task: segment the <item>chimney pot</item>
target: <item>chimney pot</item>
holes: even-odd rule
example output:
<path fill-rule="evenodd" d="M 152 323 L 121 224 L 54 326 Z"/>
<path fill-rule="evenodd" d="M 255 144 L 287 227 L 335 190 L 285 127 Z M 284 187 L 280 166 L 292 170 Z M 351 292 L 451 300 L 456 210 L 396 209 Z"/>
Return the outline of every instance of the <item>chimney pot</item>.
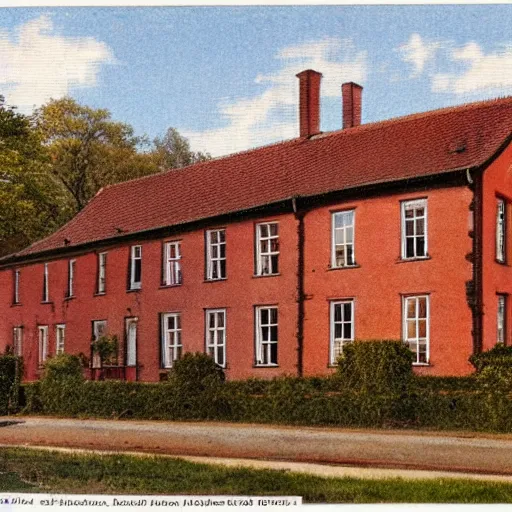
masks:
<path fill-rule="evenodd" d="M 296 75 L 299 79 L 299 113 L 300 137 L 308 137 L 320 133 L 320 85 L 322 74 L 313 70 L 309 69 L 301 72 Z"/>
<path fill-rule="evenodd" d="M 343 129 L 355 127 L 361 125 L 362 103 L 362 93 L 363 87 L 353 82 L 350 82 L 342 84 L 342 104 L 343 110 L 342 114 L 343 120 Z"/>

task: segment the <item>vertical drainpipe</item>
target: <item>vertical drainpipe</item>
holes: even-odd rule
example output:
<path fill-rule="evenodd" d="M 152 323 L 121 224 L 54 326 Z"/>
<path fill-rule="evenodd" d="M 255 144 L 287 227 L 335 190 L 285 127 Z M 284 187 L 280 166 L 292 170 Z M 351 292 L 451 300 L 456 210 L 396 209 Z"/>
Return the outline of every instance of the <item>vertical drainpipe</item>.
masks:
<path fill-rule="evenodd" d="M 299 377 L 303 377 L 303 359 L 304 325 L 305 307 L 304 303 L 305 297 L 304 273 L 305 263 L 304 251 L 305 239 L 305 233 L 304 222 L 305 212 L 298 212 L 296 197 L 292 197 L 292 204 L 293 212 L 297 222 L 297 252 L 298 256 L 297 261 L 297 294 L 296 298 L 297 306 L 297 329 L 296 333 L 297 339 L 297 373 Z"/>

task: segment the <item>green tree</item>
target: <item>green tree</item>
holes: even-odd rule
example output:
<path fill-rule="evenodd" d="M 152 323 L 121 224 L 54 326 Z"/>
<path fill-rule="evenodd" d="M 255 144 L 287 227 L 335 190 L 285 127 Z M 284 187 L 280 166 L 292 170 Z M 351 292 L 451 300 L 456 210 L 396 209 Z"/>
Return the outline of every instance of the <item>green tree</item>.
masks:
<path fill-rule="evenodd" d="M 176 168 L 180 168 L 211 159 L 210 153 L 195 152 L 191 150 L 189 141 L 179 133 L 176 128 L 169 128 L 164 136 L 160 138 L 157 137 L 154 141 L 154 154 L 158 166 L 161 170 Z"/>
<path fill-rule="evenodd" d="M 30 119 L 5 104 L 4 98 L 0 95 L 0 256 L 19 250 L 58 227 L 62 220 L 67 218 L 69 213 L 62 203 L 63 195 L 59 186 L 48 172 L 48 162 L 46 152 L 37 133 L 31 128 Z"/>
<path fill-rule="evenodd" d="M 159 171 L 152 154 L 141 151 L 147 143 L 144 138 L 135 136 L 131 125 L 111 120 L 111 112 L 105 109 L 95 109 L 81 105 L 69 96 L 62 99 L 50 101 L 35 111 L 35 124 L 50 155 L 52 173 L 66 189 L 70 197 L 72 207 L 76 211 L 81 210 L 99 189 L 107 185 L 150 174 Z"/>

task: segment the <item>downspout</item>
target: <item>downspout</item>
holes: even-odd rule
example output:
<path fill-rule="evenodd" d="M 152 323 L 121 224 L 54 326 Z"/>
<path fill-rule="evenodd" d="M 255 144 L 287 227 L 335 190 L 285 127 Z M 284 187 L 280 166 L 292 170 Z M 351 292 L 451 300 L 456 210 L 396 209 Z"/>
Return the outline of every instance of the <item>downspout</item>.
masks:
<path fill-rule="evenodd" d="M 304 303 L 305 297 L 304 273 L 305 261 L 304 253 L 305 237 L 305 233 L 304 222 L 305 212 L 298 212 L 297 203 L 295 196 L 292 200 L 293 213 L 298 222 L 297 227 L 297 252 L 298 256 L 297 263 L 297 294 L 296 298 L 297 306 L 297 328 L 296 332 L 297 342 L 297 373 L 299 377 L 303 377 L 303 359 L 304 325 L 305 307 Z"/>

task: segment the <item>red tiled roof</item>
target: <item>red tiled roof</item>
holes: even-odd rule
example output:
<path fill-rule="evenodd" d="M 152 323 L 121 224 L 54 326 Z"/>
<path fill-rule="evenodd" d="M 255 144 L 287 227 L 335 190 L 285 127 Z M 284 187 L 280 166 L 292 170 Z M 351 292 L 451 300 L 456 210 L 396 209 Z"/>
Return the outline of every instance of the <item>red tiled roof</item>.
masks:
<path fill-rule="evenodd" d="M 494 155 L 512 131 L 512 96 L 414 115 L 315 136 L 310 139 L 295 139 L 245 152 L 107 187 L 93 198 L 77 216 L 55 233 L 18 253 L 17 257 L 65 247 L 64 240 L 69 240 L 66 248 L 119 236 L 118 227 L 125 234 L 189 222 L 272 203 L 295 196 L 309 196 L 366 185 L 437 174 L 481 165 Z"/>

